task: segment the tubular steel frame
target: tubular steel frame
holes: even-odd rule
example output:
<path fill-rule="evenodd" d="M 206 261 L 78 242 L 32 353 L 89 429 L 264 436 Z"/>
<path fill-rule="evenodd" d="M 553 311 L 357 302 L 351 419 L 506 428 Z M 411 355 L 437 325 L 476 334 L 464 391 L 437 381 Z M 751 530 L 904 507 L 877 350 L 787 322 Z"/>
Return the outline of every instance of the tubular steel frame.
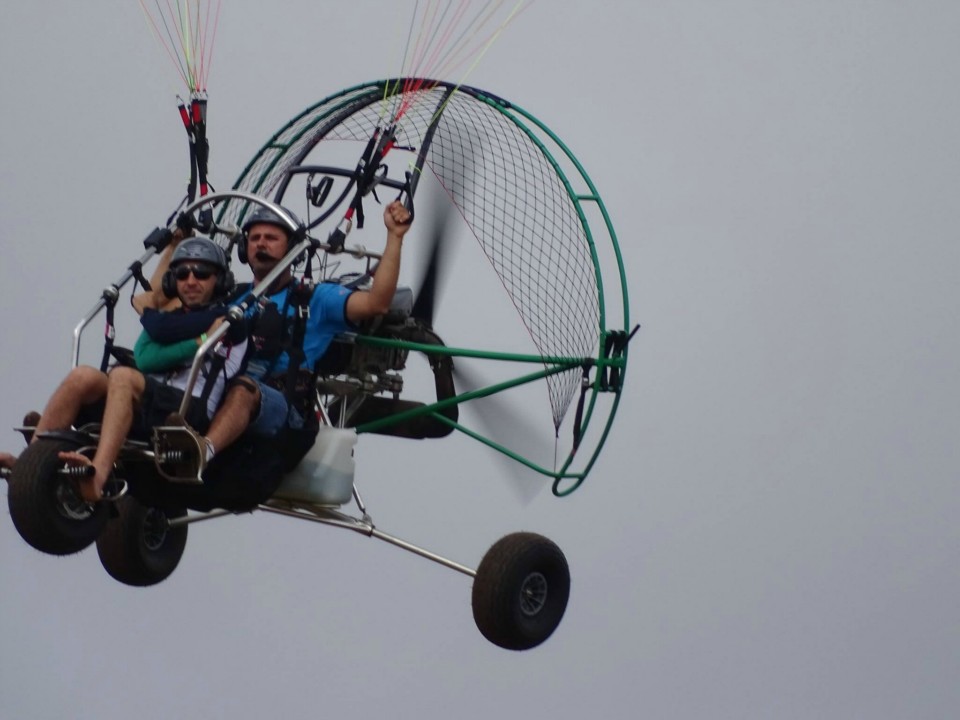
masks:
<path fill-rule="evenodd" d="M 476 349 L 445 347 L 357 334 L 355 343 L 378 347 L 492 361 L 542 365 L 543 369 L 357 426 L 357 433 L 373 432 L 418 416 L 429 416 L 482 443 L 538 473 L 553 478 L 553 494 L 566 497 L 583 483 L 596 461 L 607 438 L 621 398 L 626 365 L 629 322 L 628 289 L 621 252 L 609 213 L 593 182 L 569 148 L 540 120 L 516 105 L 479 89 L 429 81 L 430 88 L 445 88 L 444 99 L 421 147 L 416 149 L 417 163 L 410 193 L 414 192 L 436 124 L 449 97 L 460 91 L 496 110 L 522 130 L 548 161 L 562 183 L 580 221 L 593 263 L 599 295 L 599 323 L 595 357 L 576 357 L 507 353 Z M 594 416 L 599 395 L 606 392 L 614 395 L 596 445 L 579 470 L 573 470 L 576 446 L 557 469 L 544 467 L 442 414 L 443 409 L 489 396 L 579 368 L 593 375 L 586 386 L 589 396 L 578 431 L 585 432 Z M 232 191 L 208 195 L 184 209 L 188 214 L 205 205 L 225 202 L 218 217 L 219 230 L 236 233 L 236 226 L 223 221 L 231 214 L 239 221 L 250 202 L 262 204 L 277 213 L 294 231 L 298 227 L 279 204 L 293 175 L 308 170 L 344 174 L 339 168 L 299 165 L 329 133 L 352 114 L 405 85 L 403 79 L 378 81 L 348 88 L 313 105 L 280 129 L 250 161 Z M 330 507 L 271 499 L 256 508 L 262 511 L 338 527 L 381 540 L 472 577 L 477 571 L 375 528 L 355 485 L 354 500 L 363 517 L 357 518 Z M 598 210 L 613 253 L 624 329 L 608 330 L 606 291 L 594 235 L 584 207 L 592 203 Z M 117 282 L 106 287 L 101 298 L 73 330 L 72 365 L 78 365 L 81 333 L 99 312 L 115 301 L 122 287 L 135 277 L 130 269 Z M 291 250 L 271 275 L 253 288 L 250 298 L 255 299 L 264 293 L 274 278 L 305 250 L 330 248 L 307 236 Z M 184 401 L 184 411 L 203 359 L 227 331 L 229 323 L 224 323 L 197 351 Z M 171 528 L 237 513 L 223 509 L 169 520 Z M 550 146 L 575 168 L 578 180 L 586 185 L 587 193 L 577 193 Z M 279 151 L 257 176 L 254 172 L 264 154 Z M 358 247 L 344 251 L 356 257 L 378 258 Z M 157 252 L 150 248 L 135 264 L 142 265 Z M 263 192 L 274 191 L 274 202 L 264 199 Z M 330 106 L 314 118 L 310 114 L 324 106 Z M 245 206 L 237 216 L 235 201 Z M 388 180 L 385 184 L 397 188 L 398 181 Z M 285 156 L 294 151 L 292 162 Z M 609 341 L 620 337 L 619 345 Z"/>

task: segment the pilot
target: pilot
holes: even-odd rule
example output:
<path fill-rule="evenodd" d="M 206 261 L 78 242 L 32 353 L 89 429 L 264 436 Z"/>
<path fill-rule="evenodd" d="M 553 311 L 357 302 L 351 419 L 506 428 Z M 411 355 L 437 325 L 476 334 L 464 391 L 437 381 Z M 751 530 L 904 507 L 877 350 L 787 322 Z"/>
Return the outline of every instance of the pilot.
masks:
<path fill-rule="evenodd" d="M 362 321 L 387 313 L 397 287 L 403 239 L 410 227 L 412 216 L 400 201 L 394 201 L 385 208 L 383 218 L 387 233 L 386 244 L 369 290 L 354 290 L 332 283 L 318 283 L 309 297 L 294 299 L 297 284 L 289 267 L 285 268 L 258 307 L 259 314 L 250 332 L 253 346 L 246 374 L 232 383 L 205 436 L 207 455 L 201 462 L 202 466 L 249 428 L 260 436 L 275 437 L 284 429 L 306 430 L 311 443 L 316 430 L 314 424 L 312 370 L 337 333 L 353 329 Z M 250 264 L 255 284 L 261 282 L 291 249 L 291 234 L 282 219 L 268 209 L 260 208 L 244 224 L 245 238 L 238 251 L 241 261 Z M 294 351 L 301 356 L 290 383 L 290 353 L 266 336 L 271 315 L 281 337 L 289 338 L 298 334 L 293 328 L 298 316 L 306 317 L 302 331 L 302 347 Z M 297 312 L 297 303 L 302 303 L 309 312 Z M 292 385 L 295 389 L 292 395 L 283 391 Z"/>

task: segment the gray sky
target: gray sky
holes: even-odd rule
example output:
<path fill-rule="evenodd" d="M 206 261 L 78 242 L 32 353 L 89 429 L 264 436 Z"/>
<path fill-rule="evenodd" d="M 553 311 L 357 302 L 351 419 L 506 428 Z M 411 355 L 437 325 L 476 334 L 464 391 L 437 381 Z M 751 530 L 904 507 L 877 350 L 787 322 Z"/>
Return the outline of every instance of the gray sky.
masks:
<path fill-rule="evenodd" d="M 22 542 L 5 513 L 0 519 L 0 718 L 298 717 L 357 712 L 383 717 L 942 718 L 960 713 L 958 399 L 958 250 L 960 9 L 951 2 L 730 2 L 535 3 L 506 33 L 468 80 L 525 106 L 558 133 L 586 166 L 612 213 L 626 259 L 633 319 L 644 324 L 632 348 L 626 398 L 604 454 L 583 489 L 561 501 L 545 491 L 523 504 L 497 476 L 502 466 L 463 442 L 415 443 L 363 438 L 358 449 L 358 481 L 378 526 L 474 566 L 497 537 L 522 528 L 551 536 L 568 555 L 574 584 L 566 616 L 554 637 L 535 651 L 516 654 L 489 645 L 473 627 L 469 579 L 390 547 L 325 527 L 255 514 L 192 526 L 184 560 L 168 581 L 146 591 L 124 587 L 105 575 L 93 550 L 68 558 L 45 557 Z M 4 4 L 0 14 L 3 115 L 0 215 L 3 219 L 4 389 L 0 428 L 16 426 L 26 409 L 40 408 L 69 366 L 70 331 L 101 290 L 139 253 L 141 238 L 164 218 L 182 194 L 186 150 L 172 98 L 181 89 L 134 3 L 49 2 Z M 225 188 L 269 135 L 302 109 L 339 88 L 397 73 L 406 26 L 398 3 L 224 2 L 210 82 L 211 174 Z M 19 451 L 20 438 L 10 431 L 0 446 Z M 453 286 L 445 307 L 466 303 Z"/>

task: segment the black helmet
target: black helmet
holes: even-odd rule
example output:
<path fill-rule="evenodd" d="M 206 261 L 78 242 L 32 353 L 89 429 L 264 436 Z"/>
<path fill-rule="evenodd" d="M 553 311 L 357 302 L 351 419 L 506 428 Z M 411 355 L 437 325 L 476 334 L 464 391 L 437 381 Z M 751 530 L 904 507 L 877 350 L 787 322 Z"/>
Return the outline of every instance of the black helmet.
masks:
<path fill-rule="evenodd" d="M 169 265 L 169 270 L 165 272 L 161 280 L 162 290 L 167 297 L 173 297 L 177 296 L 176 283 L 173 271 L 178 264 L 188 261 L 201 261 L 217 267 L 217 279 L 214 291 L 214 298 L 222 298 L 232 292 L 235 284 L 233 275 L 230 271 L 225 251 L 213 240 L 204 236 L 196 236 L 182 241 L 173 252 Z"/>

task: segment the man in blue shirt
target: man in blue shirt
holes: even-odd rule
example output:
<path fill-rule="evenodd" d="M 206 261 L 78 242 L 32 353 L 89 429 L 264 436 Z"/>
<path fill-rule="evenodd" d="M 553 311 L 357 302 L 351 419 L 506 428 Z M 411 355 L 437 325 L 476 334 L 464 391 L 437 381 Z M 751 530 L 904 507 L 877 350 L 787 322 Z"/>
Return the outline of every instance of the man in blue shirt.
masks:
<path fill-rule="evenodd" d="M 369 290 L 354 290 L 332 283 L 318 283 L 309 300 L 309 314 L 303 330 L 301 369 L 311 371 L 336 334 L 352 329 L 362 321 L 387 313 L 397 287 L 403 238 L 410 226 L 411 215 L 401 202 L 395 201 L 385 208 L 383 216 L 387 232 L 386 244 Z M 215 453 L 227 447 L 249 428 L 257 434 L 272 437 L 285 428 L 299 429 L 305 423 L 302 414 L 277 387 L 283 387 L 288 374 L 289 354 L 276 348 L 259 347 L 248 361 L 247 377 L 237 381 L 227 393 L 204 438 L 207 448 L 200 465 L 205 465 Z M 245 236 L 241 258 L 250 264 L 256 285 L 271 272 L 290 249 L 291 240 L 287 225 L 270 210 L 260 209 L 244 224 Z M 269 317 L 287 332 L 298 307 L 289 297 L 295 281 L 288 266 L 278 278 L 259 307 L 258 326 L 269 325 Z M 251 338 L 256 346 L 258 331 L 255 325 Z"/>

